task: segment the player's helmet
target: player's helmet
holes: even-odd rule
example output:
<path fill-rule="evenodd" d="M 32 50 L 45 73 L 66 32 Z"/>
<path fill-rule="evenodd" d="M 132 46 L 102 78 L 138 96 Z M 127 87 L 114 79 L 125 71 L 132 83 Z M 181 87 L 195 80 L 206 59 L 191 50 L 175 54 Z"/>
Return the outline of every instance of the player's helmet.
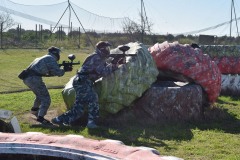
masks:
<path fill-rule="evenodd" d="M 60 58 L 60 54 L 61 50 L 59 48 L 52 46 L 49 48 L 48 47 L 48 52 L 54 55 L 57 59 L 57 62 Z"/>
<path fill-rule="evenodd" d="M 113 46 L 107 41 L 100 41 L 96 44 L 96 48 L 99 49 L 99 50 L 107 55 L 111 54 L 110 53 L 110 46 Z"/>

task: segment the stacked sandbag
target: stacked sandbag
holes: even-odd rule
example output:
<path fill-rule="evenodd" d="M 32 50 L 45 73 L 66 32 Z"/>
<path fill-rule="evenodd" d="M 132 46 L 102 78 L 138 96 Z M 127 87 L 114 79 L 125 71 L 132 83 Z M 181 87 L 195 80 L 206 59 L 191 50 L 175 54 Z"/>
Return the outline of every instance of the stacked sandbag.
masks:
<path fill-rule="evenodd" d="M 204 53 L 208 54 L 217 65 L 222 75 L 221 77 L 222 81 L 221 90 L 221 95 L 229 95 L 236 96 L 240 95 L 240 75 L 239 77 L 240 71 L 240 45 L 233 46 L 225 45 L 202 45 L 204 46 L 200 46 L 200 47 Z"/>
<path fill-rule="evenodd" d="M 149 50 L 156 64 L 158 69 L 162 71 L 166 71 L 174 73 L 183 75 L 197 84 L 201 85 L 207 95 L 208 100 L 210 103 L 214 103 L 218 97 L 220 93 L 221 87 L 221 74 L 216 64 L 211 59 L 207 54 L 203 54 L 202 50 L 198 48 L 192 48 L 189 44 L 184 45 L 177 43 L 179 42 L 169 43 L 167 41 L 162 43 L 157 43 L 153 46 L 149 48 Z"/>
<path fill-rule="evenodd" d="M 125 53 L 130 56 L 126 56 L 126 63 L 121 65 L 118 70 L 115 71 L 107 77 L 103 77 L 96 81 L 95 86 L 97 92 L 99 96 L 100 110 L 100 114 L 109 113 L 114 114 L 118 112 L 124 108 L 129 106 L 134 100 L 142 96 L 145 91 L 151 87 L 152 83 L 156 81 L 158 73 L 155 62 L 154 62 L 152 57 L 147 48 L 142 44 L 137 42 L 135 43 L 131 43 L 125 44 L 131 48 Z M 68 107 L 72 105 L 74 101 L 75 97 L 75 92 L 72 86 L 70 81 L 64 89 L 62 93 L 65 102 Z M 122 52 L 117 48 L 113 50 L 112 49 L 111 54 L 122 54 Z"/>

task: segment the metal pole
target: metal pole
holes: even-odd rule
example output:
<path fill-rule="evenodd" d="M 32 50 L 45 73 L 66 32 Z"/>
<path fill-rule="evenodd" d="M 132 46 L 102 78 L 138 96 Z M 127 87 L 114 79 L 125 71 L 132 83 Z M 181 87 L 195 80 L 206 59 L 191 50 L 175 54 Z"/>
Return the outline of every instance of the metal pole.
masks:
<path fill-rule="evenodd" d="M 234 12 L 236 25 L 238 37 L 239 37 L 238 24 L 236 14 L 235 7 L 234 0 L 232 1 L 233 5 Z"/>
<path fill-rule="evenodd" d="M 68 0 L 69 14 L 69 24 L 68 35 L 70 33 L 70 29 L 71 21 L 71 12 L 70 1 Z"/>
<path fill-rule="evenodd" d="M 86 32 L 80 20 L 75 11 L 71 5 L 70 3 L 70 6 L 75 15 L 78 20 L 86 35 L 93 48 L 95 49 L 95 47 L 92 42 L 89 36 Z"/>

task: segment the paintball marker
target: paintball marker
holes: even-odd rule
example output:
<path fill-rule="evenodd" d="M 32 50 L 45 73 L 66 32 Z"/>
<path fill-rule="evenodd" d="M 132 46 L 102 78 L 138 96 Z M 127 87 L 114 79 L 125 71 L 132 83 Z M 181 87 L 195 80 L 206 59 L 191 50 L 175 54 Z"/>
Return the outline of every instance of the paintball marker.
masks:
<path fill-rule="evenodd" d="M 59 64 L 59 67 L 63 66 L 65 71 L 72 71 L 72 66 L 75 65 L 81 64 L 80 63 L 80 61 L 79 61 L 75 63 L 72 61 L 76 58 L 74 54 L 70 54 L 69 56 L 68 54 L 68 58 L 70 61 L 71 62 L 67 61 L 63 61 L 62 64 Z"/>
<path fill-rule="evenodd" d="M 113 64 L 118 64 L 116 63 L 121 64 L 127 63 L 126 62 L 126 56 L 133 56 L 137 54 L 126 54 L 125 52 L 129 50 L 130 48 L 131 47 L 124 45 L 122 45 L 117 48 L 121 51 L 122 51 L 122 54 L 119 54 L 115 53 L 117 54 L 113 53 L 115 54 L 111 54 L 108 56 L 114 59 L 110 62 Z"/>

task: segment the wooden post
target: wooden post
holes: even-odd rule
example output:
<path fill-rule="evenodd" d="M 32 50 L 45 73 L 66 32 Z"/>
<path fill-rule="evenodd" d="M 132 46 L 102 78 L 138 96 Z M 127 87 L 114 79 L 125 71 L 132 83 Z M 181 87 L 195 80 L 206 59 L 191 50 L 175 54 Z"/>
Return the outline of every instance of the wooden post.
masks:
<path fill-rule="evenodd" d="M 1 24 L 0 30 L 1 42 L 1 50 L 3 47 L 2 48 L 3 35 L 3 21 Z"/>
<path fill-rule="evenodd" d="M 19 25 L 18 23 L 17 30 L 17 40 L 19 43 Z"/>
<path fill-rule="evenodd" d="M 79 40 L 78 47 L 80 50 L 80 35 L 81 37 L 80 26 L 79 29 Z"/>
<path fill-rule="evenodd" d="M 60 32 L 60 40 L 62 41 L 63 40 L 63 36 L 62 31 L 63 29 L 61 25 Z"/>
<path fill-rule="evenodd" d="M 60 40 L 60 25 L 58 28 L 58 40 Z"/>
<path fill-rule="evenodd" d="M 40 40 L 42 43 L 43 39 L 43 27 L 44 26 L 40 25 Z"/>
<path fill-rule="evenodd" d="M 36 23 L 35 34 L 35 44 L 36 46 L 34 47 L 37 47 L 37 25 Z"/>
<path fill-rule="evenodd" d="M 63 41 L 63 35 L 64 37 L 63 32 L 64 29 L 62 25 L 61 28 L 61 41 Z"/>
<path fill-rule="evenodd" d="M 41 41 L 41 25 L 39 23 L 38 36 L 39 41 Z"/>
<path fill-rule="evenodd" d="M 22 35 L 21 25 L 18 26 L 20 26 L 19 35 L 19 39 L 21 42 L 21 33 Z"/>

